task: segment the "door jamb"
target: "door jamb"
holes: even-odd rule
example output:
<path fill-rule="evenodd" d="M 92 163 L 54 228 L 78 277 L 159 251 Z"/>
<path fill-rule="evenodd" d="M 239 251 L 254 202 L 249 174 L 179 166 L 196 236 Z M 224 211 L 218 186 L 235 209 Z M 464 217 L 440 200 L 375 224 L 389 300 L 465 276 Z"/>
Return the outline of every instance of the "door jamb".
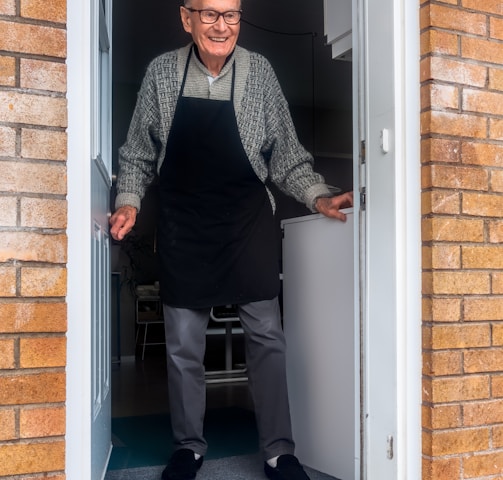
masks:
<path fill-rule="evenodd" d="M 66 449 L 66 477 L 76 480 L 90 478 L 91 472 L 91 354 L 90 344 L 91 334 L 91 247 L 89 226 L 91 215 L 90 202 L 91 115 L 91 2 L 67 0 L 67 43 L 68 47 L 67 62 L 68 134 L 68 159 L 67 163 L 68 183 L 68 224 L 67 305 L 68 309 L 67 352 Z"/>

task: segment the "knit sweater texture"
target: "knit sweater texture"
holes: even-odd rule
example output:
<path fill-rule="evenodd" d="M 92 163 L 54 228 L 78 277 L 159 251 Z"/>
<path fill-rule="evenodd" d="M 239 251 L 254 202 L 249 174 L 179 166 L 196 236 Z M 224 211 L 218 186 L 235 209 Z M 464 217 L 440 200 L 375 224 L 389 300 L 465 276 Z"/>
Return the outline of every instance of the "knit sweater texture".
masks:
<path fill-rule="evenodd" d="M 313 171 L 313 158 L 299 143 L 286 100 L 270 63 L 261 55 L 237 46 L 233 54 L 217 77 L 210 84 L 208 71 L 195 54 L 191 55 L 188 74 L 183 94 L 186 96 L 228 101 L 231 97 L 232 73 L 234 61 L 236 66 L 234 97 L 234 106 L 238 128 L 242 143 L 251 165 L 257 176 L 264 183 L 269 179 L 282 191 L 305 204 L 311 211 L 315 211 L 314 201 L 321 196 L 332 196 L 322 176 Z M 159 172 L 165 157 L 166 146 L 180 91 L 185 67 L 192 44 L 183 48 L 163 54 L 154 59 L 148 67 L 141 86 L 125 144 L 119 150 L 119 170 L 115 208 L 130 205 L 140 210 L 141 202 L 146 190 Z M 273 211 L 275 207 L 274 199 L 268 190 Z"/>

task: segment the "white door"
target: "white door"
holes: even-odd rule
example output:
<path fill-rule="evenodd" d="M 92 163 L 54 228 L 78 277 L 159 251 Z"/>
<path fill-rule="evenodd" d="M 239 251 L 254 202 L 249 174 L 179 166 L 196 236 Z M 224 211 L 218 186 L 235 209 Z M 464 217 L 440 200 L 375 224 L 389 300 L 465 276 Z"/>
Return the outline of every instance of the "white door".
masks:
<path fill-rule="evenodd" d="M 68 88 L 69 110 L 68 210 L 69 214 L 68 316 L 69 320 L 68 336 L 67 465 L 67 479 L 101 480 L 104 476 L 111 451 L 111 383 L 110 312 L 110 241 L 108 231 L 108 220 L 111 179 L 111 14 L 112 0 L 72 0 L 68 5 Z"/>

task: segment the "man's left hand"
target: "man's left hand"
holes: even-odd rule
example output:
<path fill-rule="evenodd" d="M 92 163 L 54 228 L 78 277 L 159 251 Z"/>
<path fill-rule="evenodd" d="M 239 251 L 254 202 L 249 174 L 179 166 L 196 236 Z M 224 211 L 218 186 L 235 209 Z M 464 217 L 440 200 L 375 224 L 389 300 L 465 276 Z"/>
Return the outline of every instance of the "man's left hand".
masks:
<path fill-rule="evenodd" d="M 346 221 L 346 215 L 340 211 L 340 209 L 352 207 L 353 205 L 353 192 L 348 192 L 343 194 L 332 197 L 321 197 L 316 200 L 315 206 L 319 213 L 320 213 L 327 217 L 337 219 L 341 221 Z"/>

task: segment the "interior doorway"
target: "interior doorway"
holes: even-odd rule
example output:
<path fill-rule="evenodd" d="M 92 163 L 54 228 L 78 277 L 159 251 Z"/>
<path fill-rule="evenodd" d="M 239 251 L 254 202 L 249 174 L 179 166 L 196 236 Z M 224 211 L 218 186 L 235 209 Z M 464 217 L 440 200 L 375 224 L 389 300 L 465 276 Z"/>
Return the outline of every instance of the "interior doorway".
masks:
<path fill-rule="evenodd" d="M 259 0 L 245 3 L 239 45 L 263 54 L 272 64 L 287 98 L 299 138 L 315 159 L 315 169 L 324 175 L 328 183 L 345 191 L 353 190 L 353 125 L 352 66 L 349 60 L 333 60 L 330 47 L 325 44 L 324 33 L 323 2 L 319 0 L 314 4 L 300 0 L 295 2 Z M 130 285 L 155 285 L 158 275 L 154 251 L 155 247 L 156 187 L 154 183 L 143 202 L 132 247 L 135 251 L 134 279 L 128 252 L 118 245 L 112 245 L 112 270 L 121 272 L 123 279 L 121 295 L 120 350 L 117 350 L 116 329 L 111 351 L 117 358 L 120 351 L 121 362 L 114 367 L 112 417 L 121 418 L 163 414 L 168 410 L 163 346 L 148 346 L 143 361 L 137 348 L 136 299 Z M 113 139 L 114 171 L 116 171 L 118 147 L 124 142 L 141 81 L 147 65 L 158 54 L 185 45 L 190 39 L 181 27 L 178 3 L 159 0 L 146 0 L 139 5 L 136 0 L 124 0 L 114 6 L 113 43 Z M 209 386 L 209 406 L 251 409 L 246 384 L 242 382 Z M 278 231 L 282 220 L 310 214 L 306 208 L 276 190 Z M 218 369 L 223 356 L 223 335 L 208 336 L 209 362 L 215 361 Z M 233 345 L 237 367 L 243 362 L 240 334 L 238 330 Z M 152 328 L 153 343 L 162 336 L 162 325 Z"/>

